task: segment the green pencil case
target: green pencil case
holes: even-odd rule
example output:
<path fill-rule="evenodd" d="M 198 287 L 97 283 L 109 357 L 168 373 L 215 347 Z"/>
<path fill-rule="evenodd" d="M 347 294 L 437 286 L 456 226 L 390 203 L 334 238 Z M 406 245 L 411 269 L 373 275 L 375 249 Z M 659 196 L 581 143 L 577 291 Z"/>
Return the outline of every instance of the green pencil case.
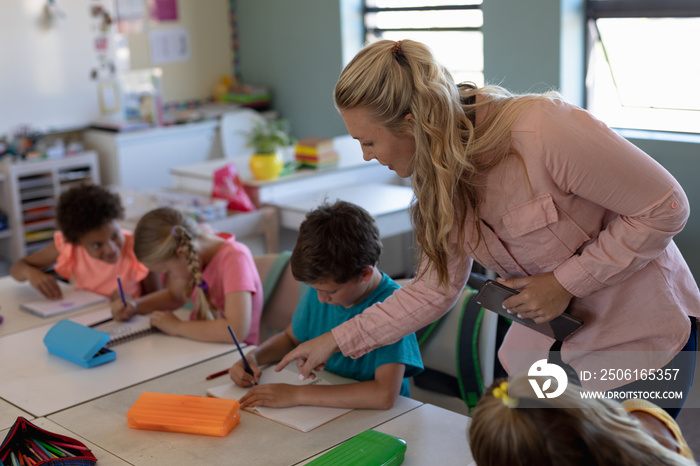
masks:
<path fill-rule="evenodd" d="M 353 465 L 362 466 L 393 466 L 401 464 L 404 460 L 407 444 L 403 439 L 373 430 L 366 430 L 336 447 L 319 457 L 308 463 L 307 466 L 349 466 Z"/>

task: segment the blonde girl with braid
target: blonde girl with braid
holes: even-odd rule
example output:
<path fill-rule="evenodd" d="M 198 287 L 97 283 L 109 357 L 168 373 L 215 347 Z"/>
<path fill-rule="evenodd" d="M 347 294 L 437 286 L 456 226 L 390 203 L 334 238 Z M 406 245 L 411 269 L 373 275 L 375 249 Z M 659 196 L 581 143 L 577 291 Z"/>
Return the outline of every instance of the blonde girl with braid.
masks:
<path fill-rule="evenodd" d="M 525 466 L 529 465 L 546 466 L 688 466 L 695 465 L 692 453 L 676 422 L 662 409 L 646 402 L 644 410 L 635 408 L 642 400 L 626 400 L 621 404 L 614 400 L 582 397 L 581 389 L 573 384 L 568 384 L 565 391 L 555 398 L 537 398 L 527 377 L 521 374 L 509 381 L 497 380 L 488 388 L 473 412 L 468 434 L 471 453 L 477 466 Z"/>
<path fill-rule="evenodd" d="M 674 409 L 677 415 L 692 382 L 696 346 L 694 316 L 700 316 L 700 291 L 673 238 L 684 227 L 689 215 L 688 199 L 678 182 L 653 159 L 584 110 L 564 101 L 557 93 L 515 95 L 500 87 L 457 84 L 424 44 L 409 39 L 396 42 L 384 40 L 365 46 L 342 71 L 334 89 L 334 102 L 351 136 L 359 142 L 365 161 L 376 160 L 403 178 L 410 178 L 415 197 L 411 207 L 412 222 L 421 253 L 416 278 L 383 301 L 323 335 L 299 345 L 280 361 L 278 368 L 294 360 L 305 377 L 337 351 L 354 358 L 388 344 L 435 321 L 453 306 L 467 282 L 473 261 L 496 273 L 503 284 L 521 292 L 502 303 L 510 312 L 543 324 L 567 311 L 584 321 L 583 327 L 564 342 L 557 354 L 577 372 L 591 369 L 587 358 L 599 351 L 635 351 L 654 356 L 650 369 L 657 370 L 679 358 L 681 350 L 688 351 L 674 389 L 683 389 L 684 397 Z M 528 365 L 549 355 L 555 340 L 520 325 L 512 325 L 499 350 L 499 360 L 510 374 L 526 368 L 510 366 L 513 358 L 526 352 L 532 355 Z M 611 379 L 604 389 L 621 389 L 628 381 Z"/>
<path fill-rule="evenodd" d="M 244 244 L 238 242 L 231 236 L 227 238 L 197 224 L 194 220 L 175 209 L 166 207 L 150 211 L 139 220 L 134 235 L 135 239 L 134 250 L 137 258 L 150 270 L 167 276 L 167 288 L 135 299 L 127 296 L 125 307 L 119 298 L 111 302 L 113 316 L 118 320 L 127 320 L 135 314 L 151 314 L 151 324 L 166 333 L 196 340 L 228 343 L 232 341 L 228 328 L 229 324 L 239 340 L 251 344 L 258 344 L 260 318 L 262 310 L 262 285 L 250 251 Z M 172 311 L 181 307 L 191 298 L 194 305 L 189 321 L 180 320 Z"/>

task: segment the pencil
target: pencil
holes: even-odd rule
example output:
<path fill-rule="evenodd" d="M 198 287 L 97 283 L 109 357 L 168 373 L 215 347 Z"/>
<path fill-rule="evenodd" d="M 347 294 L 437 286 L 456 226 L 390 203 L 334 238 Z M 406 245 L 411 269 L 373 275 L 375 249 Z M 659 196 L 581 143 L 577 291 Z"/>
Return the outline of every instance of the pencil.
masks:
<path fill-rule="evenodd" d="M 226 374 L 229 372 L 229 369 L 225 369 L 225 370 L 220 371 L 212 374 L 206 377 L 206 380 L 211 380 L 215 378 L 217 378 Z"/>
<path fill-rule="evenodd" d="M 228 329 L 233 339 L 242 358 L 243 362 L 245 366 L 245 372 L 246 372 L 252 376 L 254 376 L 254 374 L 246 358 L 232 329 L 230 325 L 229 324 Z"/>
<path fill-rule="evenodd" d="M 127 305 L 125 299 L 124 293 L 121 281 L 119 275 L 117 275 L 117 279 L 120 295 L 122 302 L 125 308 L 127 307 Z"/>

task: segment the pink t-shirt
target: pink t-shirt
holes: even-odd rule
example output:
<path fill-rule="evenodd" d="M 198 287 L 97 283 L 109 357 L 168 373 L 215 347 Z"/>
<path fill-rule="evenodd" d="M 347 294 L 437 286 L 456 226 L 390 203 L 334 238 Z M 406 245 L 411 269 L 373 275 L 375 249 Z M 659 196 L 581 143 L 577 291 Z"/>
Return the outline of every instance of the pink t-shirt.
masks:
<path fill-rule="evenodd" d="M 115 264 L 110 264 L 90 256 L 82 246 L 69 243 L 60 231 L 54 232 L 54 242 L 59 254 L 54 269 L 60 276 L 72 281 L 76 289 L 88 290 L 108 297 L 119 287 L 115 277 L 119 276 L 125 293 L 133 297 L 141 296 L 141 287 L 140 283 L 149 273 L 148 269 L 137 260 L 133 250 L 134 241 L 132 232 L 123 229 L 124 242 L 119 259 Z"/>
<path fill-rule="evenodd" d="M 236 241 L 234 237 L 229 237 L 202 271 L 203 278 L 208 285 L 211 303 L 219 312 L 219 317 L 225 317 L 223 311 L 225 307 L 225 298 L 227 294 L 237 291 L 248 291 L 252 293 L 252 311 L 250 331 L 243 341 L 252 345 L 257 345 L 259 341 L 260 322 L 263 304 L 263 296 L 261 280 L 254 262 L 252 254 L 247 246 Z M 196 299 L 196 288 L 191 297 L 194 303 Z"/>
<path fill-rule="evenodd" d="M 662 367 L 688 341 L 690 326 L 688 315 L 700 316 L 700 292 L 689 268 L 672 239 L 685 226 L 689 213 L 688 199 L 677 181 L 656 161 L 582 109 L 559 101 L 534 103 L 524 110 L 511 130 L 512 144 L 523 158 L 510 157 L 482 178 L 480 197 L 481 240 L 469 225 L 463 238 L 457 237 L 457 225 L 453 227 L 451 242 L 453 257 L 448 264 L 450 283 L 448 291 L 437 285 L 437 274 L 410 282 L 384 301 L 367 309 L 364 313 L 333 329 L 334 338 L 345 355 L 357 357 L 381 345 L 389 344 L 437 319 L 453 306 L 465 284 L 473 259 L 505 278 L 518 278 L 549 272 L 574 296 L 569 311 L 584 320 L 584 326 L 562 344 L 562 358 L 577 370 L 590 368 L 585 356 L 596 351 L 632 351 L 654 353 L 662 357 L 650 369 Z M 554 340 L 515 323 L 508 333 L 498 355 L 508 370 L 508 355 L 529 351 L 546 356 Z M 467 258 L 459 253 L 458 243 L 467 250 Z M 471 215 L 466 224 L 474 224 Z"/>

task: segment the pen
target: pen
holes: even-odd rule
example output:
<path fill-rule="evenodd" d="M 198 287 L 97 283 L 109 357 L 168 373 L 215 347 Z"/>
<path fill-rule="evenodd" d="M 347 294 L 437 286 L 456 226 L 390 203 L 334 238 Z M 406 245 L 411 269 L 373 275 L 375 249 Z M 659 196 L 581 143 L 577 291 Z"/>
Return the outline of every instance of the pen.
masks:
<path fill-rule="evenodd" d="M 94 323 L 89 325 L 89 327 L 93 328 L 105 323 L 109 322 L 113 320 L 113 317 L 110 317 L 105 319 Z"/>
<path fill-rule="evenodd" d="M 217 378 L 226 374 L 229 372 L 229 369 L 225 369 L 225 370 L 220 371 L 210 375 L 206 377 L 206 380 L 211 380 L 215 378 Z"/>
<path fill-rule="evenodd" d="M 230 325 L 229 324 L 228 329 L 235 343 L 242 358 L 243 362 L 245 366 L 245 372 L 246 372 L 252 376 L 254 376 L 254 374 L 246 358 L 232 329 Z"/>
<path fill-rule="evenodd" d="M 127 307 L 124 294 L 122 284 L 119 275 L 116 276 L 117 280 L 120 294 L 122 302 L 125 308 Z"/>
<path fill-rule="evenodd" d="M 122 303 L 126 308 L 126 299 L 124 299 L 124 288 L 122 288 L 122 280 L 117 274 L 117 285 L 119 285 L 119 296 L 123 297 L 122 298 Z"/>

